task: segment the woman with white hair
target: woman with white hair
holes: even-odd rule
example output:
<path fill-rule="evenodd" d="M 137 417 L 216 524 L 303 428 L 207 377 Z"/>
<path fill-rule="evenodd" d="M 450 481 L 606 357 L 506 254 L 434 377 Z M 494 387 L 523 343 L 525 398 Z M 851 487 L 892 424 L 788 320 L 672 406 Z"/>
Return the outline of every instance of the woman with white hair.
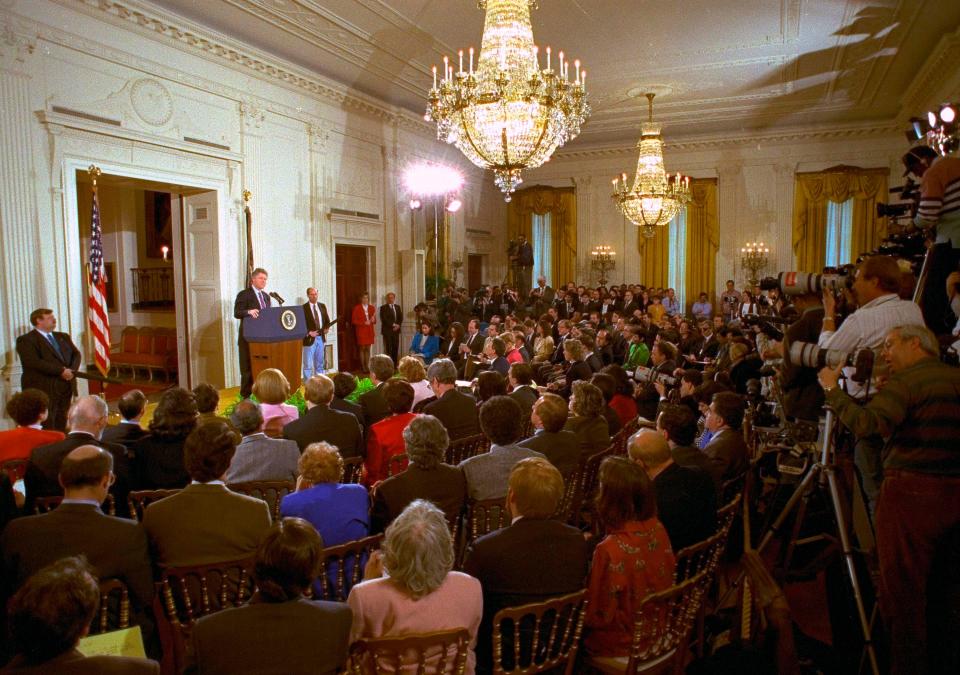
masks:
<path fill-rule="evenodd" d="M 381 551 L 372 554 L 365 568 L 364 581 L 352 588 L 347 601 L 353 613 L 351 642 L 361 639 L 397 636 L 465 628 L 471 634 L 466 673 L 472 675 L 475 671 L 475 653 L 476 637 L 482 614 L 482 593 L 479 581 L 464 573 L 452 571 L 454 556 L 452 538 L 443 512 L 431 503 L 423 500 L 415 500 L 406 507 L 387 529 Z"/>

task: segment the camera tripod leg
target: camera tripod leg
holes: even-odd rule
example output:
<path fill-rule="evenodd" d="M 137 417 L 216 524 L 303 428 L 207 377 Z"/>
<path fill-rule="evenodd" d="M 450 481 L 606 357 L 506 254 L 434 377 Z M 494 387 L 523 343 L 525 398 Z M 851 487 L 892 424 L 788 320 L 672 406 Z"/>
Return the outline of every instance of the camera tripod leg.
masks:
<path fill-rule="evenodd" d="M 757 553 L 762 553 L 765 548 L 774 537 L 780 533 L 782 527 L 799 501 L 809 493 L 813 484 L 823 467 L 818 463 L 811 466 L 807 474 L 798 485 L 776 519 L 770 526 L 756 547 Z"/>
<path fill-rule="evenodd" d="M 879 675 L 880 672 L 872 638 L 872 629 L 871 622 L 867 615 L 854 561 L 852 548 L 843 509 L 835 469 L 832 465 L 824 468 L 828 484 L 844 558 L 853 593 L 864 641 L 864 649 L 867 655 L 873 675 Z"/>

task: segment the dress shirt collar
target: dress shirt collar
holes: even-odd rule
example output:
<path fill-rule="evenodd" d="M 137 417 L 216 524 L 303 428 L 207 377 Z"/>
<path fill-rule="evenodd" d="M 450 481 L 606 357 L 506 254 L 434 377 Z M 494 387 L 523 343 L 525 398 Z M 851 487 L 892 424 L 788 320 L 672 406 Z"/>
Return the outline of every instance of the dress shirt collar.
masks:
<path fill-rule="evenodd" d="M 28 425 L 24 428 L 28 428 L 38 430 L 42 430 L 42 425 L 39 423 L 37 424 Z"/>
<path fill-rule="evenodd" d="M 899 298 L 897 294 L 893 293 L 889 293 L 881 296 L 863 305 L 860 309 L 871 308 Z"/>
<path fill-rule="evenodd" d="M 38 328 L 33 329 L 36 330 L 40 335 L 49 340 L 52 336 L 53 338 L 53 333 L 44 331 Z"/>
<path fill-rule="evenodd" d="M 514 517 L 511 521 L 511 525 L 515 524 L 519 521 L 523 519 L 523 515 L 521 515 Z"/>
<path fill-rule="evenodd" d="M 87 436 L 96 440 L 96 437 L 92 433 L 84 431 L 72 431 L 67 435 L 71 437 L 74 436 Z"/>
<path fill-rule="evenodd" d="M 128 420 L 122 419 L 119 424 L 123 424 L 135 426 L 139 428 L 140 424 L 139 420 Z"/>
<path fill-rule="evenodd" d="M 190 484 L 193 485 L 214 485 L 227 486 L 223 480 L 215 480 L 204 482 L 197 481 L 193 479 Z"/>
<path fill-rule="evenodd" d="M 241 443 L 247 442 L 249 438 L 249 440 L 253 440 L 258 437 L 266 437 L 265 432 L 257 432 L 247 435 L 242 438 Z"/>
<path fill-rule="evenodd" d="M 95 507 L 98 510 L 100 510 L 100 504 L 96 500 L 90 499 L 86 499 L 66 498 L 66 497 L 62 499 L 61 504 L 87 505 Z"/>

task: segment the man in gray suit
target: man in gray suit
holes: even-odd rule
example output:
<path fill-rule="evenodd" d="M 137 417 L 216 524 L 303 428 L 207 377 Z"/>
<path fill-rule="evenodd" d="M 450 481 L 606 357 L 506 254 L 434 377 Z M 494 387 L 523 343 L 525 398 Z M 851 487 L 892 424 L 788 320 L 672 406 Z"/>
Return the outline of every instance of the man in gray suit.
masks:
<path fill-rule="evenodd" d="M 268 438 L 262 430 L 264 420 L 259 404 L 247 399 L 237 404 L 230 418 L 235 429 L 244 436 L 238 447 L 224 479 L 228 484 L 252 481 L 282 480 L 295 482 L 298 475 L 299 448 L 294 440 Z"/>
<path fill-rule="evenodd" d="M 469 498 L 476 500 L 484 500 L 502 498 L 506 496 L 509 476 L 515 464 L 522 459 L 529 457 L 545 457 L 540 453 L 514 444 L 521 435 L 521 411 L 517 402 L 507 396 L 493 396 L 481 406 L 479 418 L 481 430 L 490 439 L 492 444 L 489 452 L 466 459 L 459 465 L 465 474 Z"/>
<path fill-rule="evenodd" d="M 295 441 L 302 453 L 309 444 L 317 442 L 326 442 L 336 447 L 344 458 L 364 455 L 363 433 L 357 417 L 350 413 L 333 409 L 331 405 L 334 395 L 334 383 L 327 375 L 315 375 L 304 384 L 304 396 L 307 402 L 307 412 L 298 419 L 283 427 L 283 437 Z"/>

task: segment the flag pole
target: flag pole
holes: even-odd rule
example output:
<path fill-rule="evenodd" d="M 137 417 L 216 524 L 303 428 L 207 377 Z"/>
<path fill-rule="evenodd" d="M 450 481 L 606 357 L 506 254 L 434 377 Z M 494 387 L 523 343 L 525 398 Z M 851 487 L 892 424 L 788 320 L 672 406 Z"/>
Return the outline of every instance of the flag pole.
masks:
<path fill-rule="evenodd" d="M 254 267 L 253 236 L 252 235 L 252 213 L 249 205 L 249 201 L 252 195 L 250 190 L 245 189 L 242 193 L 244 204 L 244 209 L 247 245 L 247 284 L 251 280 Z"/>
<path fill-rule="evenodd" d="M 103 376 L 107 376 L 110 369 L 110 351 L 109 322 L 106 292 L 105 266 L 103 262 L 102 232 L 99 212 L 97 180 L 103 171 L 95 165 L 90 165 L 88 172 L 92 182 L 91 233 L 90 256 L 87 265 L 88 295 L 88 308 L 87 313 L 90 339 L 91 337 L 95 364 Z"/>

